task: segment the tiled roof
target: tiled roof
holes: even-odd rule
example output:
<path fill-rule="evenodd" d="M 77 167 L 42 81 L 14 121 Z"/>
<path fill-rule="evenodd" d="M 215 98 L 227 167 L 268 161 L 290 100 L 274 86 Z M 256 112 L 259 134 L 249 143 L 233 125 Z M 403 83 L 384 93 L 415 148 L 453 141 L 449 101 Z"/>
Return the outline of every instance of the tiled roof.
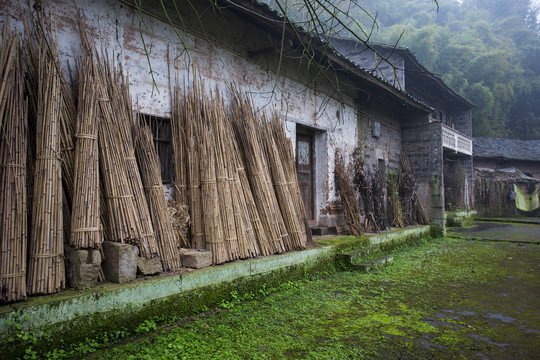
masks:
<path fill-rule="evenodd" d="M 480 158 L 493 158 L 500 159 L 517 160 L 540 161 L 540 140 L 518 140 L 494 138 L 473 138 L 473 156 Z"/>

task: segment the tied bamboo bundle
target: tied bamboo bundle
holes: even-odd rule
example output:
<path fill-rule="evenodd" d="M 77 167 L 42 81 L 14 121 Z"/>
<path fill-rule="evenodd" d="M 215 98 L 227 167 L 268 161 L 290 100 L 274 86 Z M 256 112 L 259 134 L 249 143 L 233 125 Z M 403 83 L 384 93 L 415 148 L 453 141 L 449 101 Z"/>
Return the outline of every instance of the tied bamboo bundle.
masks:
<path fill-rule="evenodd" d="M 131 186 L 136 213 L 142 233 L 138 244 L 141 257 L 148 259 L 158 255 L 158 246 L 152 223 L 148 205 L 144 192 L 143 185 L 136 158 L 132 133 L 132 127 L 134 123 L 131 98 L 129 94 L 128 80 L 124 75 L 121 67 L 117 70 L 112 67 L 107 61 L 106 65 L 108 86 L 113 108 L 116 109 L 116 116 L 113 117 L 120 136 L 119 140 L 124 156 L 127 177 Z"/>
<path fill-rule="evenodd" d="M 212 144 L 215 151 L 215 166 L 220 217 L 222 222 L 223 233 L 225 242 L 225 248 L 227 261 L 237 260 L 240 257 L 238 243 L 236 216 L 242 216 L 237 212 L 238 208 L 233 201 L 233 189 L 229 172 L 232 167 L 230 159 L 230 148 L 224 132 L 225 128 L 224 123 L 226 119 L 226 109 L 219 100 L 219 92 L 217 95 L 218 99 L 211 99 L 211 103 L 207 105 L 208 111 L 208 123 L 214 139 Z"/>
<path fill-rule="evenodd" d="M 398 227 L 404 227 L 404 219 L 402 211 L 402 207 L 399 196 L 399 190 L 401 182 L 401 172 L 389 172 L 387 180 L 387 189 L 392 209 L 393 217 L 392 224 Z"/>
<path fill-rule="evenodd" d="M 247 173 L 254 200 L 258 210 L 260 220 L 267 235 L 267 238 L 259 238 L 259 244 L 262 255 L 268 255 L 285 251 L 284 238 L 288 237 L 285 231 L 285 226 L 280 212 L 278 203 L 272 186 L 269 172 L 263 150 L 261 138 L 258 129 L 258 125 L 255 112 L 250 98 L 243 94 L 235 87 L 231 87 L 231 93 L 233 94 L 232 105 L 232 118 L 235 131 L 238 141 L 242 148 L 246 166 L 248 170 Z"/>
<path fill-rule="evenodd" d="M 362 234 L 360 211 L 356 195 L 348 174 L 346 170 L 346 166 L 340 149 L 336 149 L 335 154 L 335 168 L 334 170 L 336 187 L 341 199 L 346 221 L 352 235 L 357 236 L 361 236 Z"/>
<path fill-rule="evenodd" d="M 141 172 L 142 179 L 151 216 L 154 229 L 155 229 L 159 255 L 163 266 L 166 271 L 171 270 L 177 270 L 181 268 L 181 263 L 178 250 L 179 246 L 168 214 L 167 203 L 162 183 L 159 157 L 155 149 L 151 131 L 149 127 L 143 127 L 140 122 L 134 126 L 134 133 L 136 141 L 136 153 Z"/>
<path fill-rule="evenodd" d="M 175 177 L 175 198 L 178 203 L 183 204 L 189 204 L 188 178 L 186 138 L 186 133 L 183 124 L 182 115 L 180 107 L 181 102 L 180 97 L 180 88 L 177 84 L 171 93 L 174 95 L 171 97 L 172 107 L 171 129 L 173 146 Z"/>
<path fill-rule="evenodd" d="M 353 153 L 353 167 L 354 171 L 353 184 L 362 199 L 364 207 L 365 219 L 365 223 L 364 228 L 370 228 L 374 232 L 381 232 L 381 227 L 375 216 L 375 201 L 370 183 L 365 173 L 364 166 L 364 160 L 362 154 L 361 148 L 357 147 Z"/>
<path fill-rule="evenodd" d="M 277 146 L 285 174 L 287 183 L 289 186 L 290 194 L 294 197 L 293 201 L 296 207 L 296 213 L 304 224 L 304 233 L 306 237 L 306 242 L 311 242 L 312 240 L 306 212 L 300 189 L 298 182 L 294 152 L 291 140 L 287 138 L 284 128 L 284 125 L 277 114 L 272 117 L 270 124 L 272 135 Z"/>
<path fill-rule="evenodd" d="M 409 225 L 419 224 L 424 225 L 428 224 L 428 220 L 421 202 L 416 190 L 416 184 L 413 172 L 410 167 L 407 155 L 402 149 L 400 157 L 402 170 L 402 179 L 399 190 L 401 199 L 405 210 L 405 218 Z"/>
<path fill-rule="evenodd" d="M 98 106 L 98 115 L 100 119 L 98 126 L 98 141 L 100 170 L 107 210 L 103 212 L 109 217 L 106 222 L 108 230 L 105 236 L 111 241 L 138 244 L 142 236 L 139 220 L 136 213 L 133 194 L 127 174 L 125 156 L 121 147 L 122 137 L 115 120 L 117 110 L 112 105 L 113 97 L 109 95 L 110 83 L 106 68 L 101 63 L 97 55 L 94 43 L 90 41 L 84 26 L 80 20 L 79 25 L 84 57 L 93 59 L 92 68 L 97 92 Z"/>
<path fill-rule="evenodd" d="M 273 113 L 271 122 L 267 120 L 264 115 L 260 125 L 262 133 L 266 134 L 264 144 L 275 191 L 278 200 L 281 213 L 289 235 L 288 241 L 284 241 L 285 248 L 289 251 L 294 250 L 299 250 L 305 248 L 307 242 L 305 225 L 302 216 L 299 212 L 299 207 L 295 204 L 296 196 L 296 191 L 292 186 L 292 181 L 286 174 L 287 166 L 281 157 L 277 146 L 278 137 L 274 135 L 275 123 L 280 128 L 278 113 Z"/>
<path fill-rule="evenodd" d="M 99 154 L 98 145 L 98 126 L 96 90 L 92 70 L 93 59 L 85 58 L 80 65 L 78 82 L 79 88 L 78 114 L 75 157 L 74 185 L 70 244 L 78 249 L 99 248 L 102 241 L 100 226 Z"/>
<path fill-rule="evenodd" d="M 11 302 L 26 299 L 26 271 L 28 231 L 27 220 L 27 190 L 26 186 L 27 170 L 26 166 L 27 154 L 27 128 L 28 104 L 24 95 L 24 79 L 22 58 L 18 37 L 12 34 L 8 21 L 2 29 L 2 41 L 0 51 L 0 78 L 2 82 L 0 88 L 0 164 L 0 302 Z"/>
<path fill-rule="evenodd" d="M 214 102 L 214 108 L 216 112 L 216 116 L 213 122 L 215 135 L 217 140 L 217 158 L 218 188 L 220 195 L 220 202 L 222 218 L 225 233 L 226 245 L 230 260 L 237 258 L 247 258 L 259 255 L 259 248 L 251 222 L 244 191 L 241 184 L 238 172 L 237 159 L 235 156 L 239 151 L 233 131 L 231 119 L 220 93 L 216 91 L 216 98 Z"/>
<path fill-rule="evenodd" d="M 202 105 L 197 82 L 194 81 L 192 89 L 187 90 L 179 107 L 182 111 L 181 125 L 185 136 L 185 147 L 187 155 L 187 173 L 188 185 L 189 205 L 191 224 L 191 247 L 197 249 L 202 249 L 206 248 L 204 233 L 203 213 L 201 193 L 201 168 L 200 163 L 201 159 L 199 151 L 200 140 L 199 136 L 198 129 L 202 120 Z M 174 136 L 182 136 L 178 132 Z M 178 152 L 180 148 L 175 148 Z M 177 158 L 182 157 L 179 154 Z"/>
<path fill-rule="evenodd" d="M 32 222 L 28 262 L 28 294 L 48 294 L 57 292 L 65 287 L 65 274 L 63 256 L 63 239 L 62 188 L 59 129 L 62 99 L 61 86 L 61 80 L 53 59 L 47 51 L 46 45 L 39 48 L 38 73 L 33 75 L 38 79 L 37 98 L 35 177 L 33 191 Z"/>
<path fill-rule="evenodd" d="M 67 241 L 71 237 L 70 228 L 71 223 L 70 219 L 74 186 L 74 174 L 75 158 L 74 151 L 75 137 L 75 125 L 77 113 L 74 96 L 66 80 L 64 72 L 60 64 L 60 59 L 58 53 L 58 44 L 56 32 L 56 24 L 52 16 L 45 16 L 43 23 L 41 18 L 35 19 L 37 26 L 32 27 L 24 20 L 25 34 L 25 38 L 26 62 L 30 68 L 28 79 L 29 85 L 28 87 L 30 95 L 34 97 L 36 96 L 32 89 L 37 89 L 39 79 L 34 78 L 39 71 L 39 64 L 37 61 L 39 58 L 39 49 L 45 47 L 47 53 L 51 58 L 60 79 L 60 91 L 62 95 L 62 99 L 60 111 L 60 128 L 59 132 L 60 138 L 62 177 L 64 195 L 63 199 L 65 211 L 64 211 L 64 218 L 68 221 L 64 221 L 64 236 Z M 36 108 L 35 100 L 34 104 L 30 106 Z M 31 116 L 30 121 L 34 121 Z"/>

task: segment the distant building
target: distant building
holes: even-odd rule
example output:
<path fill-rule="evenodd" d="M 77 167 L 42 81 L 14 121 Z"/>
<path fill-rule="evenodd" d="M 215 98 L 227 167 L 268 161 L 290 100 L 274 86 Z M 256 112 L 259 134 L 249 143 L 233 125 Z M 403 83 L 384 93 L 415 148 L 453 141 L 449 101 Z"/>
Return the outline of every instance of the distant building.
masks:
<path fill-rule="evenodd" d="M 516 168 L 526 175 L 540 180 L 540 140 L 517 140 L 493 138 L 474 138 L 474 168 L 485 168 L 497 170 L 512 168 Z"/>

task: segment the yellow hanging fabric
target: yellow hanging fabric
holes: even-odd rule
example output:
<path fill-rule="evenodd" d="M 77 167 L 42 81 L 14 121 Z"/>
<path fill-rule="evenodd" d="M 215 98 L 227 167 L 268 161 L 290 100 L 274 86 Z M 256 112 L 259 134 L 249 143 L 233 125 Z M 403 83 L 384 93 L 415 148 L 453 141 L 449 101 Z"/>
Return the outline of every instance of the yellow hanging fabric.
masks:
<path fill-rule="evenodd" d="M 516 200 L 516 206 L 519 210 L 526 211 L 531 211 L 535 210 L 539 208 L 539 191 L 540 185 L 536 185 L 534 190 L 531 194 L 527 194 L 520 189 L 514 184 L 514 188 L 516 195 L 515 202 Z"/>

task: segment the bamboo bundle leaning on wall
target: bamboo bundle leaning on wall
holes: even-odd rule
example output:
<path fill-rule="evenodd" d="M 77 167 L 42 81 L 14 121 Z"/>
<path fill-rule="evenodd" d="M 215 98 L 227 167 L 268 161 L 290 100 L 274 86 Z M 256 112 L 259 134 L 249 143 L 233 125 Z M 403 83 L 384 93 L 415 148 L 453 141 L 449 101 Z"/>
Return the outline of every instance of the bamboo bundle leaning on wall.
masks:
<path fill-rule="evenodd" d="M 263 116 L 260 124 L 261 132 L 266 135 L 263 137 L 265 149 L 276 195 L 284 222 L 286 226 L 289 241 L 283 243 L 287 251 L 298 250 L 305 248 L 307 242 L 304 223 L 302 218 L 298 211 L 297 205 L 295 205 L 296 195 L 286 175 L 286 167 L 279 153 L 278 147 L 271 122 Z M 275 122 L 278 117 L 277 113 L 272 113 L 272 122 Z"/>
<path fill-rule="evenodd" d="M 61 154 L 62 178 L 64 194 L 63 198 L 65 211 L 63 217 L 69 221 L 64 222 L 64 236 L 66 241 L 71 236 L 70 229 L 71 222 L 70 219 L 74 186 L 73 184 L 75 160 L 74 150 L 75 138 L 75 125 L 77 113 L 74 96 L 63 71 L 58 53 L 58 43 L 57 39 L 55 18 L 49 15 L 38 19 L 34 18 L 36 25 L 30 26 L 28 22 L 24 21 L 27 59 L 27 63 L 30 69 L 29 74 L 30 79 L 28 81 L 33 85 L 28 87 L 31 94 L 32 92 L 31 88 L 37 88 L 38 79 L 31 78 L 40 71 L 38 70 L 39 64 L 36 62 L 39 57 L 39 49 L 45 47 L 47 53 L 51 58 L 60 79 L 60 91 L 62 95 L 62 101 L 60 111 L 60 130 L 59 130 Z"/>
<path fill-rule="evenodd" d="M 428 225 L 428 220 L 420 199 L 418 196 L 416 183 L 414 178 L 414 174 L 410 167 L 406 153 L 402 149 L 400 156 L 402 171 L 402 183 L 400 189 L 400 194 L 405 200 L 406 208 L 410 218 L 409 222 L 413 224 Z"/>
<path fill-rule="evenodd" d="M 282 232 L 285 228 L 274 191 L 272 187 L 260 136 L 258 132 L 258 125 L 255 112 L 251 100 L 247 95 L 243 94 L 235 87 L 231 87 L 232 98 L 232 117 L 236 135 L 239 143 L 243 151 L 249 182 L 263 227 L 268 237 L 268 243 L 259 243 L 262 255 L 268 255 L 285 251 L 283 238 L 289 236 Z"/>
<path fill-rule="evenodd" d="M 238 253 L 239 258 L 256 257 L 260 252 L 253 226 L 250 219 L 250 213 L 245 194 L 248 193 L 251 197 L 251 190 L 248 183 L 248 188 L 244 191 L 240 180 L 239 169 L 242 167 L 238 165 L 240 159 L 239 148 L 235 138 L 230 115 L 227 110 L 222 97 L 217 93 L 217 105 L 220 109 L 220 114 L 215 132 L 219 140 L 219 144 L 220 148 L 219 152 L 223 158 L 224 165 L 227 170 L 223 175 L 226 179 L 230 192 L 232 204 L 232 212 L 234 219 L 234 225 L 236 229 L 236 234 Z M 253 207 L 256 208 L 253 203 Z"/>
<path fill-rule="evenodd" d="M 335 168 L 334 170 L 336 187 L 342 203 L 346 222 L 353 236 L 361 236 L 362 232 L 360 212 L 356 194 L 352 184 L 340 149 L 336 149 L 335 154 Z"/>
<path fill-rule="evenodd" d="M 132 134 L 132 129 L 134 122 L 131 98 L 129 94 L 129 87 L 127 78 L 124 76 L 121 65 L 118 70 L 113 68 L 107 62 L 107 69 L 109 85 L 109 93 L 112 98 L 112 104 L 114 109 L 116 109 L 115 124 L 119 131 L 120 137 L 119 142 L 123 151 L 124 155 L 127 176 L 131 187 L 136 213 L 138 217 L 142 233 L 139 243 L 140 256 L 146 259 L 148 259 L 158 255 L 158 246 L 152 223 L 148 205 L 144 191 L 141 176 L 136 159 Z"/>
<path fill-rule="evenodd" d="M 2 41 L 0 49 L 0 77 L 1 81 L 0 92 L 0 240 L 0 303 L 17 301 L 26 299 L 26 274 L 28 233 L 27 218 L 27 190 L 26 186 L 27 170 L 26 166 L 27 154 L 27 130 L 28 104 L 24 95 L 24 79 L 22 58 L 18 36 L 12 34 L 8 21 L 2 28 Z"/>
<path fill-rule="evenodd" d="M 278 149 L 281 161 L 290 190 L 291 195 L 295 198 L 293 201 L 296 207 L 296 211 L 301 220 L 304 224 L 304 232 L 306 239 L 306 243 L 312 241 L 311 235 L 311 231 L 309 227 L 306 211 L 298 182 L 296 167 L 295 157 L 292 142 L 286 136 L 283 123 L 279 116 L 275 113 L 272 117 L 270 122 L 271 132 Z"/>
<path fill-rule="evenodd" d="M 174 158 L 175 180 L 175 198 L 178 203 L 187 205 L 189 202 L 188 179 L 187 164 L 186 133 L 183 126 L 181 103 L 182 103 L 179 85 L 176 85 L 172 91 L 173 96 L 171 97 L 172 109 L 171 128 Z"/>
<path fill-rule="evenodd" d="M 63 256 L 63 231 L 61 162 L 60 155 L 60 117 L 62 100 L 61 87 L 61 80 L 54 62 L 44 46 L 39 50 L 38 71 L 37 77 L 38 83 L 37 94 L 38 98 L 36 126 L 36 148 L 31 235 L 29 245 L 28 268 L 28 294 L 48 294 L 57 292 L 65 287 L 65 274 Z"/>
<path fill-rule="evenodd" d="M 353 153 L 353 169 L 354 173 L 353 180 L 354 187 L 362 198 L 364 207 L 365 219 L 364 228 L 369 228 L 373 232 L 380 232 L 381 228 L 380 225 L 376 219 L 374 205 L 375 207 L 375 202 L 370 183 L 366 175 L 364 167 L 364 161 L 361 148 L 357 147 Z"/>
<path fill-rule="evenodd" d="M 77 129 L 76 138 L 73 201 L 72 207 L 70 244 L 78 249 L 98 248 L 102 241 L 100 225 L 100 196 L 99 171 L 98 125 L 96 89 L 92 72 L 92 65 L 93 59 L 84 58 L 79 67 L 78 80 L 79 92 Z"/>
<path fill-rule="evenodd" d="M 231 180 L 230 171 L 233 167 L 230 160 L 231 150 L 230 144 L 227 140 L 227 134 L 225 134 L 225 121 L 231 118 L 226 116 L 227 111 L 224 105 L 220 100 L 219 93 L 216 93 L 216 98 L 211 97 L 211 104 L 209 104 L 210 115 L 208 120 L 214 139 L 213 146 L 215 150 L 216 158 L 216 174 L 218 198 L 223 231 L 227 256 L 227 261 L 237 260 L 240 256 L 239 249 L 239 241 L 246 241 L 242 237 L 239 239 L 237 235 L 238 230 L 241 236 L 243 235 L 241 229 L 237 229 L 236 216 L 241 216 L 238 207 L 233 200 L 233 185 Z"/>
<path fill-rule="evenodd" d="M 158 251 L 164 270 L 176 270 L 180 269 L 181 265 L 178 249 L 179 248 L 169 216 L 161 176 L 161 171 L 159 158 L 155 149 L 151 130 L 148 126 L 144 126 L 139 122 L 134 127 L 134 132 L 136 144 L 135 148 L 143 182 L 147 200 L 152 218 L 152 223 L 155 230 Z"/>
<path fill-rule="evenodd" d="M 200 163 L 201 159 L 199 151 L 200 145 L 200 140 L 198 132 L 198 126 L 202 121 L 201 115 L 202 111 L 197 82 L 194 81 L 192 89 L 185 89 L 185 94 L 179 107 L 182 109 L 182 126 L 184 130 L 186 144 L 187 162 L 188 191 L 189 197 L 189 207 L 191 223 L 191 242 L 192 248 L 198 249 L 202 249 L 206 248 L 204 229 L 202 204 L 201 193 L 201 168 Z"/>
<path fill-rule="evenodd" d="M 107 222 L 108 231 L 104 236 L 115 242 L 125 242 L 138 245 L 142 235 L 140 224 L 135 208 L 133 193 L 128 179 L 124 154 L 120 143 L 122 138 L 115 119 L 117 109 L 113 107 L 108 85 L 110 81 L 105 68 L 99 60 L 94 44 L 89 37 L 81 21 L 79 23 L 83 53 L 85 57 L 94 59 L 92 67 L 96 86 L 98 102 L 98 115 L 100 119 L 98 126 L 98 141 L 100 170 L 107 208 L 105 213 L 108 217 Z"/>

